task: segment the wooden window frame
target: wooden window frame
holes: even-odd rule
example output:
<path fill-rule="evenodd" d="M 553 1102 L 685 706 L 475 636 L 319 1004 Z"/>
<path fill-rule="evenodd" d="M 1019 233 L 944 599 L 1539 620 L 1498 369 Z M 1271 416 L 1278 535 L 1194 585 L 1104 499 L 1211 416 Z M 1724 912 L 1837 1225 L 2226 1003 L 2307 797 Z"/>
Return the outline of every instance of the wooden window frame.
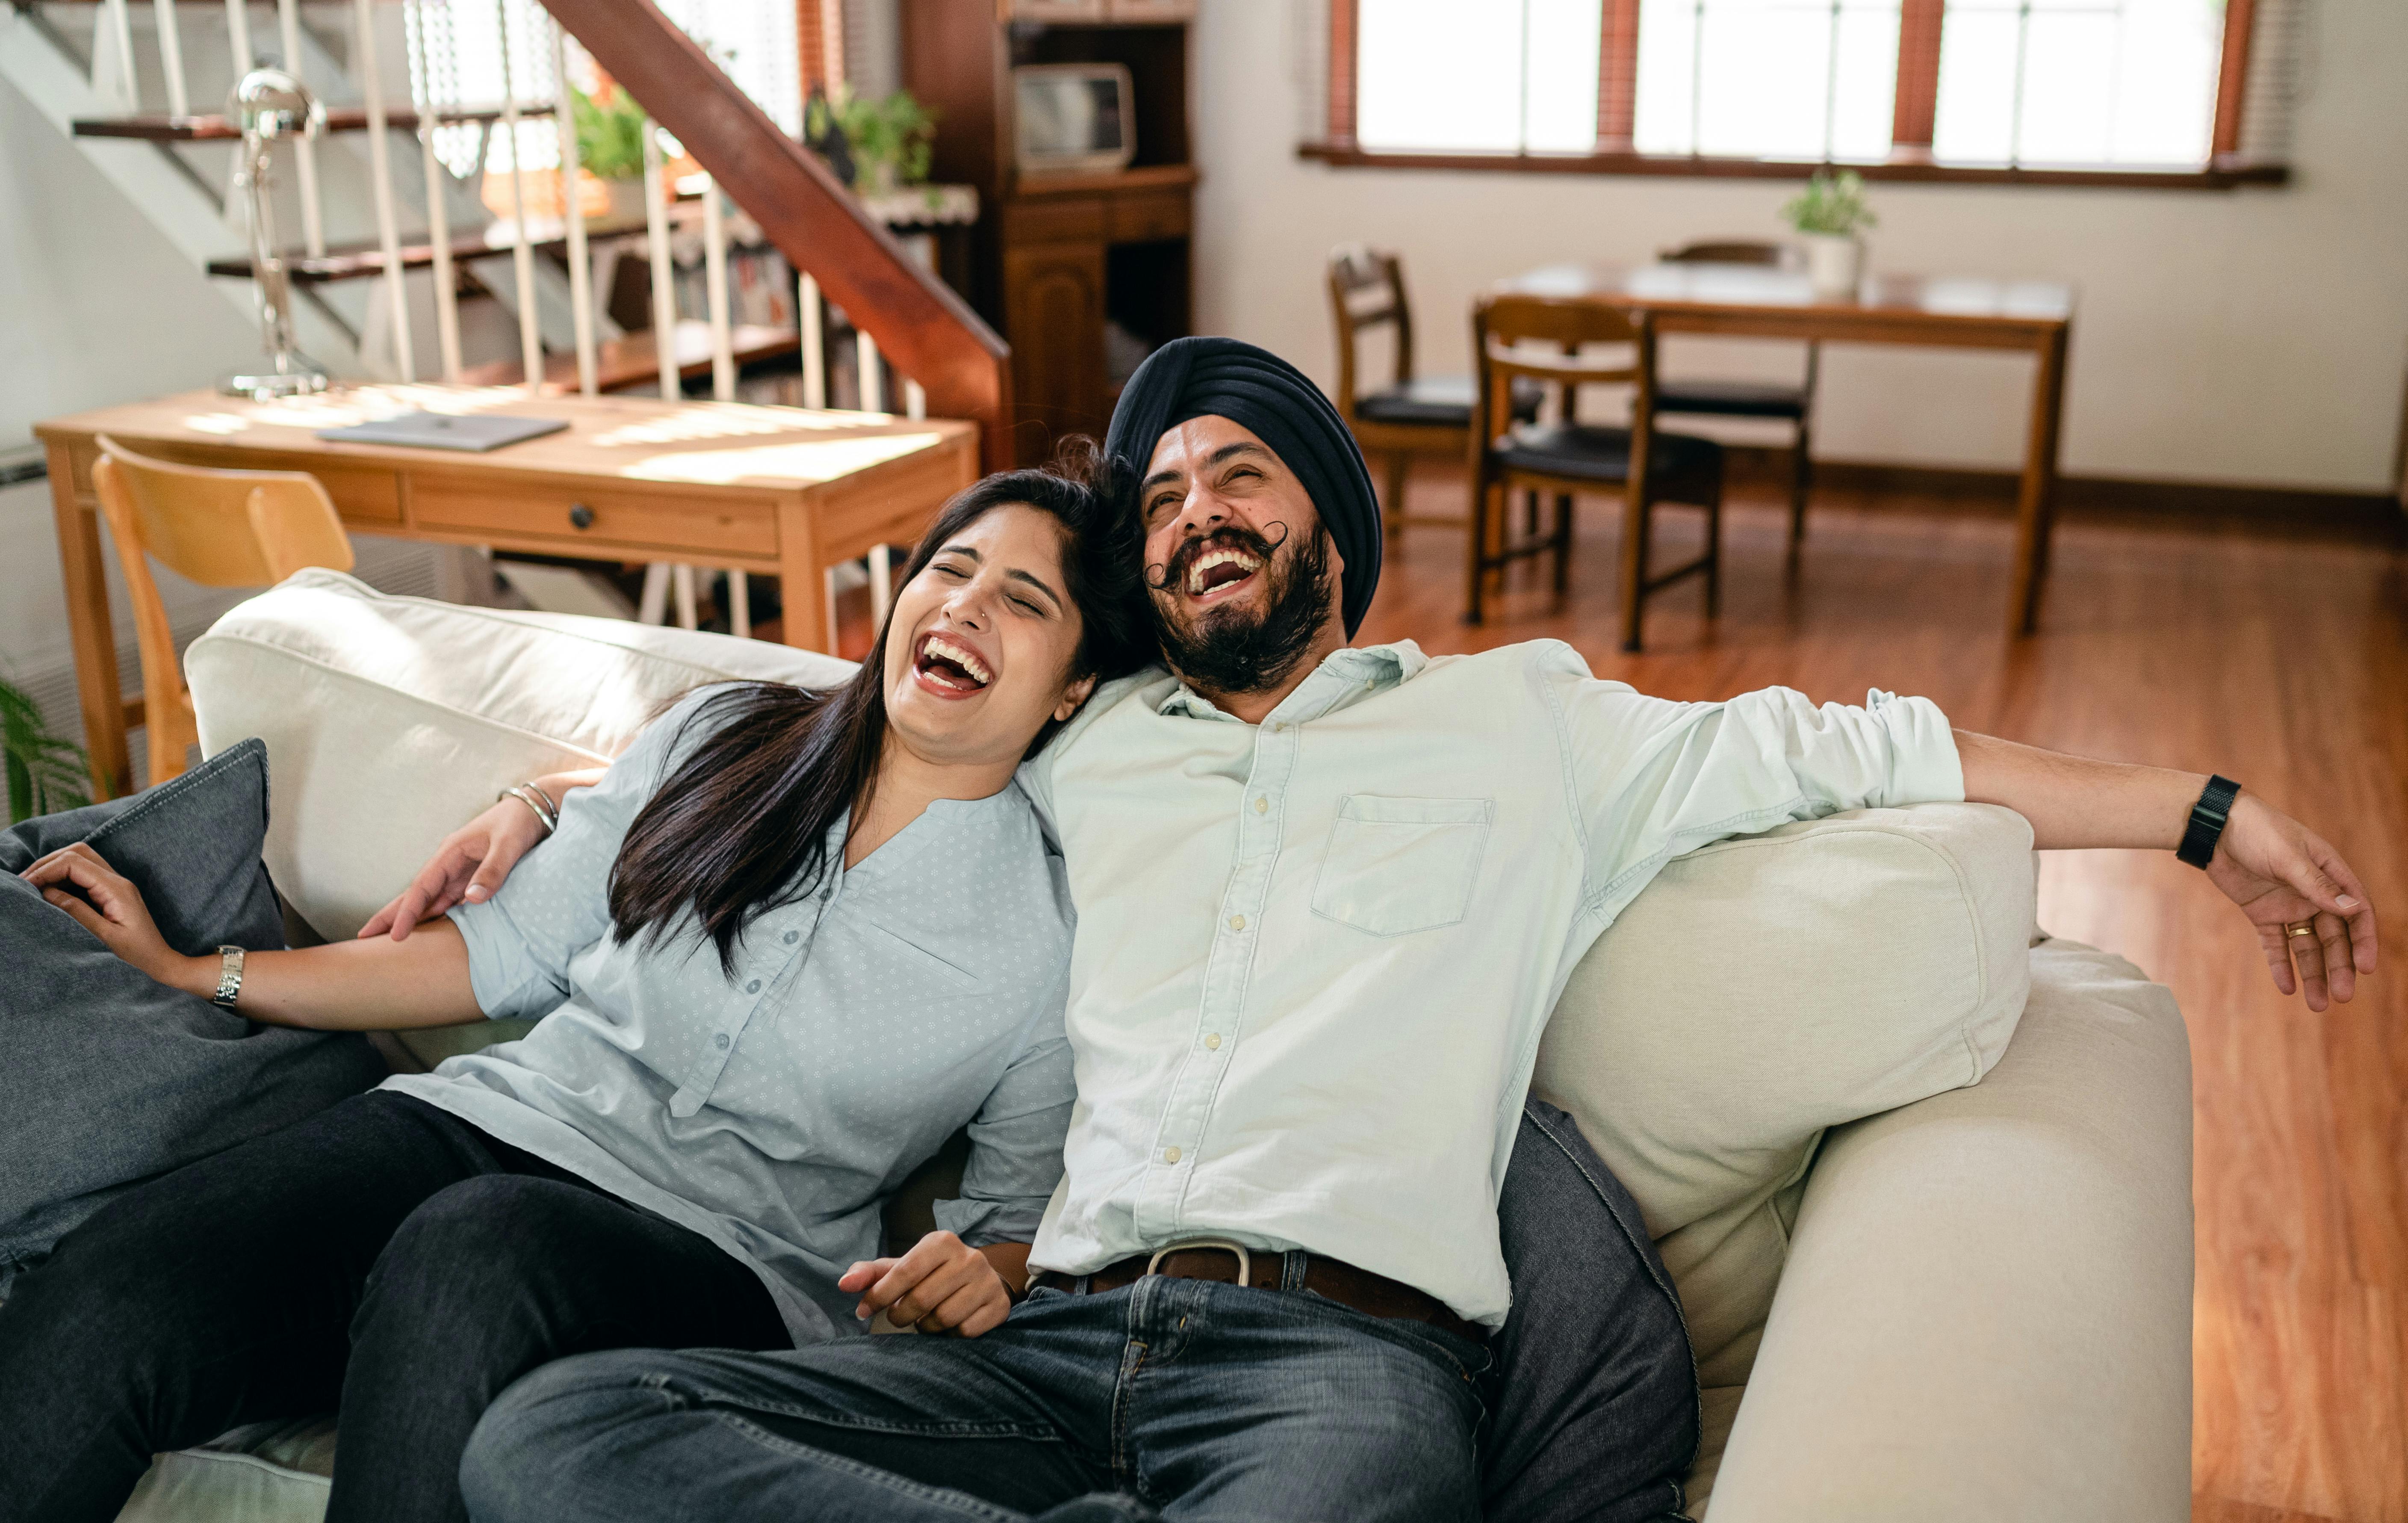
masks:
<path fill-rule="evenodd" d="M 1818 162 L 1641 153 L 1633 146 L 1640 0 L 1597 0 L 1602 9 L 1597 138 L 1589 152 L 1390 151 L 1364 150 L 1357 138 L 1359 0 L 1330 0 L 1326 133 L 1323 141 L 1299 144 L 1297 155 L 1340 166 L 1803 180 L 1828 165 Z M 1894 104 L 1892 150 L 1885 162 L 1834 164 L 1874 180 L 2122 188 L 2222 190 L 2243 185 L 2279 185 L 2288 181 L 2287 165 L 2244 163 L 2240 151 L 2251 47 L 2257 20 L 2256 0 L 2227 0 L 2227 23 L 2221 50 L 2209 164 L 2199 170 L 1955 165 L 1934 162 L 1932 149 L 1945 0 L 1901 0 L 1899 75 Z"/>

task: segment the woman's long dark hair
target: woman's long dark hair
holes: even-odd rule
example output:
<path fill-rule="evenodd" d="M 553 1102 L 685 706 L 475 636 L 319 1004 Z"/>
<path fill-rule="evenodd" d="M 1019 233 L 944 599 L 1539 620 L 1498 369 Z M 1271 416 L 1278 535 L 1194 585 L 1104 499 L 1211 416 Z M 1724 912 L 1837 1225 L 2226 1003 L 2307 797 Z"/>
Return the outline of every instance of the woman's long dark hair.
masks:
<path fill-rule="evenodd" d="M 828 693 L 772 682 L 734 684 L 706 699 L 685 722 L 705 735 L 652 796 L 630 826 L 609 877 L 609 906 L 617 936 L 658 945 L 693 917 L 695 927 L 716 944 L 724 970 L 732 978 L 737 943 L 752 919 L 813 892 L 831 869 L 828 836 L 838 817 L 866 800 L 878 770 L 886 725 L 883 681 L 891 618 L 851 681 Z M 1064 529 L 1063 569 L 1068 594 L 1082 617 L 1082 635 L 1069 675 L 1107 680 L 1138 668 L 1151 656 L 1135 517 L 1127 509 L 1125 476 L 1086 439 L 1073 439 L 1051 467 L 991 474 L 943 507 L 904 567 L 906 582 L 969 524 L 1000 507 L 1025 504 L 1053 516 Z M 1029 747 L 1032 755 L 1059 726 L 1049 721 Z"/>

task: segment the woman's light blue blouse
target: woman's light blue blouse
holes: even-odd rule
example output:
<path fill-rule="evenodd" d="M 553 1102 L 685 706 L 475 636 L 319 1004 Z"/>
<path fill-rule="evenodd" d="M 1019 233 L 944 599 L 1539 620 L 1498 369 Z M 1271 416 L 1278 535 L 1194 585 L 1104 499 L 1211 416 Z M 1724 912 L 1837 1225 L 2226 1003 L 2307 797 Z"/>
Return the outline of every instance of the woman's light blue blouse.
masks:
<path fill-rule="evenodd" d="M 861 1328 L 834 1282 L 853 1262 L 879 1256 L 882 1200 L 965 1122 L 972 1141 L 961 1200 L 937 1202 L 937 1221 L 974 1245 L 1032 1238 L 1061 1170 L 1074 1086 L 1063 1020 L 1074 916 L 1062 870 L 1017 784 L 982 801 L 940 801 L 860 863 L 747 927 L 729 979 L 712 944 L 691 928 L 658 945 L 614 937 L 606 902 L 609 871 L 635 815 L 699 735 L 680 737 L 709 691 L 688 697 L 648 728 L 595 787 L 571 793 L 556 834 L 523 859 L 492 900 L 450 912 L 467 943 L 473 993 L 488 1017 L 543 1017 L 527 1037 L 386 1083 L 704 1236 L 754 1268 L 799 1345 Z M 831 834 L 830 856 L 840 865 L 843 822 Z"/>

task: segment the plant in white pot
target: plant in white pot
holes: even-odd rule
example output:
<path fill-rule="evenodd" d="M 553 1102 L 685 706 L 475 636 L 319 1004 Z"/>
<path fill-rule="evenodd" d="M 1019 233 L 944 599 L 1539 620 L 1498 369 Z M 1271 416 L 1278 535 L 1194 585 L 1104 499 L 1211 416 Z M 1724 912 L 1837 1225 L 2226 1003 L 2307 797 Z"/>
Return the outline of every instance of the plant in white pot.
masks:
<path fill-rule="evenodd" d="M 1865 199 L 1862 178 L 1853 170 L 1816 170 L 1802 192 L 1784 206 L 1782 214 L 1800 235 L 1805 247 L 1810 283 L 1819 295 L 1855 295 L 1863 275 L 1863 230 L 1877 225 L 1877 220 Z"/>

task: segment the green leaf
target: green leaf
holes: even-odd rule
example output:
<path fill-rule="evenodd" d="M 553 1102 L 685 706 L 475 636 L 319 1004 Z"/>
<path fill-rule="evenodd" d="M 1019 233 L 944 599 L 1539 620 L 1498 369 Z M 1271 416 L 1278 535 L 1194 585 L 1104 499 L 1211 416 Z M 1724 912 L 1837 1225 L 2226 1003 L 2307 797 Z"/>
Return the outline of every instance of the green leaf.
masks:
<path fill-rule="evenodd" d="M 89 760 L 82 747 L 49 732 L 32 698 L 13 684 L 0 679 L 0 764 L 6 767 L 10 823 L 84 805 L 92 801 L 84 786 L 89 775 Z"/>

